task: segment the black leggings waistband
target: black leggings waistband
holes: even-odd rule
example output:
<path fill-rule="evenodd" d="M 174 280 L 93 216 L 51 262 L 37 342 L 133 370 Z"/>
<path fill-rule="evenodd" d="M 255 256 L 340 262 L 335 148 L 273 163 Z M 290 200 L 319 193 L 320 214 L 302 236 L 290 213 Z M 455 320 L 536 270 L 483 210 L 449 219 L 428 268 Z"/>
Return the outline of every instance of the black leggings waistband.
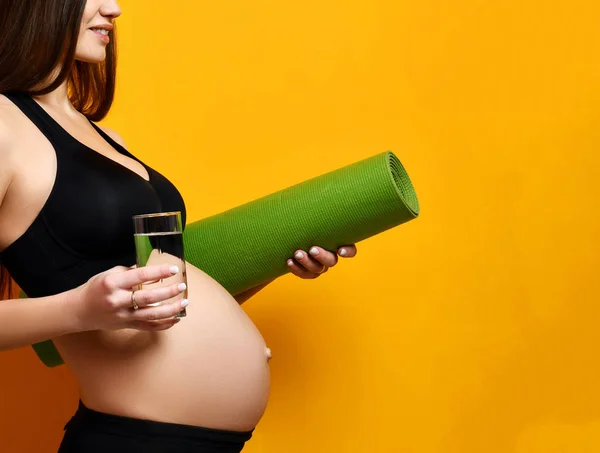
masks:
<path fill-rule="evenodd" d="M 88 408 L 80 401 L 79 406 L 75 414 L 65 426 L 65 434 L 58 453 L 138 453 L 225 453 L 239 453 L 243 448 L 245 444 L 252 436 L 253 431 L 242 432 L 212 429 L 208 428 L 137 419 L 98 412 Z"/>

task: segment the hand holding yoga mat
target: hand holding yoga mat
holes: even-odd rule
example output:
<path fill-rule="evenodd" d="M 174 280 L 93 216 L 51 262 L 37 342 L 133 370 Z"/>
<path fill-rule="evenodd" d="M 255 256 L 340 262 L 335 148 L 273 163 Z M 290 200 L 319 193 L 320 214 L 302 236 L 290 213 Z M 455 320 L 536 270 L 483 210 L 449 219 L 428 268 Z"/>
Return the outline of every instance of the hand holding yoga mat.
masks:
<path fill-rule="evenodd" d="M 406 171 L 397 157 L 392 152 L 387 151 L 287 188 L 229 210 L 187 225 L 183 235 L 187 261 L 204 271 L 234 296 L 289 272 L 286 262 L 297 249 L 307 249 L 315 244 L 334 253 L 342 245 L 354 244 L 418 217 L 420 208 L 414 188 Z M 63 362 L 52 340 L 32 345 L 40 358 L 47 366 L 57 366 Z"/>

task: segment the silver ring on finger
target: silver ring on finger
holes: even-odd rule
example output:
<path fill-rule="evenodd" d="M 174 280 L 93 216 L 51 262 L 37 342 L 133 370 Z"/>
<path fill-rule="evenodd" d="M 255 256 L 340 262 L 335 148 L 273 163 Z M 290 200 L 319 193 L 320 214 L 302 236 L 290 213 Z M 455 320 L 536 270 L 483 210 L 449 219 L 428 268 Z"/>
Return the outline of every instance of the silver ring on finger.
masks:
<path fill-rule="evenodd" d="M 138 304 L 136 302 L 135 297 L 135 293 L 136 292 L 132 291 L 131 298 L 132 305 L 134 310 L 138 310 L 139 308 Z"/>

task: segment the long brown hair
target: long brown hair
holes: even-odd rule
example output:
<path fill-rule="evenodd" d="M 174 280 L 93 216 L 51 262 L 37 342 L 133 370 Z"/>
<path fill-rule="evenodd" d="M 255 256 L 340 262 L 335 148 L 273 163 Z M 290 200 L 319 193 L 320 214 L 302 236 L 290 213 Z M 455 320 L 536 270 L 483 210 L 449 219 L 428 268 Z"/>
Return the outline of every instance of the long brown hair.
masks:
<path fill-rule="evenodd" d="M 115 29 L 111 33 L 111 39 L 107 49 L 106 60 L 99 64 L 91 64 L 75 60 L 76 47 L 86 0 L 0 0 L 0 93 L 20 92 L 35 95 L 42 95 L 52 92 L 67 80 L 69 97 L 74 107 L 92 121 L 99 121 L 107 115 L 114 99 L 116 72 L 116 48 Z M 14 297 L 16 287 L 6 269 L 0 265 L 0 300 Z"/>

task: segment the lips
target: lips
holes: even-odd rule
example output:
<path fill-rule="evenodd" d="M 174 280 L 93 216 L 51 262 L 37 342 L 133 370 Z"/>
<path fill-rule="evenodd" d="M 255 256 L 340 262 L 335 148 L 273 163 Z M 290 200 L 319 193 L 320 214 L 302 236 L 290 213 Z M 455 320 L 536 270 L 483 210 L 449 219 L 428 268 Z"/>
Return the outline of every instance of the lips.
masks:
<path fill-rule="evenodd" d="M 101 23 L 103 24 L 99 24 L 92 26 L 88 27 L 91 29 L 98 30 L 103 30 L 112 31 L 114 27 L 114 25 L 110 23 Z"/>
<path fill-rule="evenodd" d="M 99 28 L 92 28 L 91 30 L 94 32 L 101 34 L 105 36 L 108 36 L 109 32 L 108 30 Z"/>
<path fill-rule="evenodd" d="M 109 43 L 110 41 L 109 34 L 109 30 L 108 30 L 104 28 L 92 28 L 89 30 L 93 33 L 105 43 Z"/>

